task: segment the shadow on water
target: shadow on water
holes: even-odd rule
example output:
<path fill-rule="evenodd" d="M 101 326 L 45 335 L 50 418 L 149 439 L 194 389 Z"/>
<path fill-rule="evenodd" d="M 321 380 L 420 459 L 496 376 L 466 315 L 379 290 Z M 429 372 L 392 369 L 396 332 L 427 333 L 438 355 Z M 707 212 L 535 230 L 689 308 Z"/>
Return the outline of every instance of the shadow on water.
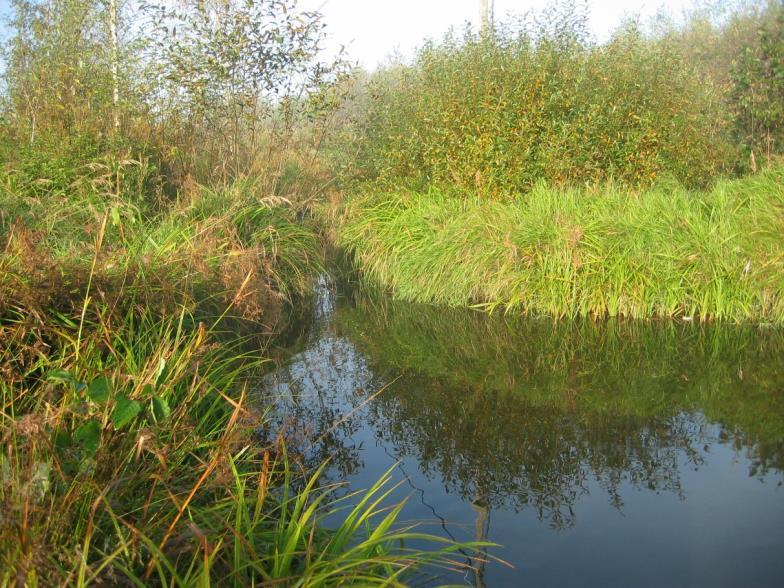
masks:
<path fill-rule="evenodd" d="M 396 462 L 413 495 L 406 512 L 412 517 L 436 521 L 444 533 L 459 539 L 488 539 L 506 546 L 496 554 L 514 564 L 514 570 L 493 562 L 465 582 L 477 585 L 514 585 L 524 581 L 533 585 L 701 585 L 771 585 L 784 571 L 779 552 L 784 542 L 784 374 L 784 332 L 748 327 L 617 321 L 604 323 L 522 320 L 352 296 L 334 298 L 324 282 L 310 330 L 286 352 L 280 368 L 264 380 L 264 392 L 276 398 L 279 416 L 309 459 L 333 458 L 332 477 L 348 481 L 351 488 L 367 487 L 383 471 Z"/>

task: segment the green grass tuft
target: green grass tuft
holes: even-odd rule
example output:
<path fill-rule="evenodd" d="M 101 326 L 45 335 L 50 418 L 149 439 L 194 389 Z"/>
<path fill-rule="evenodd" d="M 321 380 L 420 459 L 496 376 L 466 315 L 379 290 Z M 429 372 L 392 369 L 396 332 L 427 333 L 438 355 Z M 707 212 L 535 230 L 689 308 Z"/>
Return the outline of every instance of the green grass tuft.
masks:
<path fill-rule="evenodd" d="M 631 192 L 611 183 L 596 188 L 561 190 L 539 183 L 526 195 L 502 202 L 490 202 L 439 192 L 359 195 L 346 204 L 337 241 L 352 253 L 355 263 L 369 280 L 390 289 L 397 297 L 411 301 L 564 317 L 680 317 L 685 319 L 783 323 L 784 314 L 784 167 L 778 166 L 740 180 L 720 181 L 708 192 L 693 192 L 673 183 L 661 183 L 647 191 Z"/>

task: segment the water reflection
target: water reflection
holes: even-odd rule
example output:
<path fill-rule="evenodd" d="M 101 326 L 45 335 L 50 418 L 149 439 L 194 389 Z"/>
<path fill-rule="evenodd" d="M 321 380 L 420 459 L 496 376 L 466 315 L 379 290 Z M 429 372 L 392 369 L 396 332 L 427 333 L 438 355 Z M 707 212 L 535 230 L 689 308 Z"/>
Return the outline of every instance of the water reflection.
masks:
<path fill-rule="evenodd" d="M 774 487 L 781 484 L 784 461 L 784 371 L 780 369 L 784 338 L 781 332 L 745 327 L 717 327 L 629 322 L 594 323 L 554 323 L 542 320 L 508 321 L 475 313 L 361 299 L 334 304 L 327 298 L 321 302 L 313 331 L 278 371 L 268 377 L 264 388 L 278 399 L 279 414 L 300 436 L 302 454 L 315 461 L 332 456 L 335 478 L 365 481 L 362 476 L 382 455 L 417 467 L 411 478 L 432 487 L 433 514 L 452 509 L 456 500 L 472 509 L 473 520 L 464 514 L 458 522 L 472 527 L 474 539 L 487 537 L 491 513 L 499 509 L 513 517 L 531 513 L 549 529 L 564 531 L 580 526 L 576 505 L 601 492 L 614 510 L 624 513 L 627 498 L 639 492 L 672 496 L 682 502 L 691 500 L 683 480 L 687 472 L 698 472 L 719 448 L 729 448 L 744 471 L 735 475 L 748 476 Z M 482 565 L 473 583 L 485 584 Z"/>
<path fill-rule="evenodd" d="M 497 458 L 496 453 L 529 447 L 528 460 L 557 446 L 585 447 L 587 459 L 600 470 L 613 465 L 636 471 L 643 462 L 658 463 L 658 459 L 646 460 L 644 454 L 669 447 L 686 449 L 708 442 L 696 414 L 701 412 L 708 421 L 722 424 L 719 441 L 732 443 L 750 459 L 750 474 L 764 476 L 772 469 L 780 473 L 784 465 L 784 333 L 768 329 L 627 322 L 595 323 L 554 323 L 543 320 L 511 322 L 470 312 L 362 300 L 339 309 L 335 326 L 382 371 L 415 373 L 408 385 L 397 386 L 388 410 L 408 411 L 398 421 L 412 425 L 412 416 L 421 414 L 417 427 L 431 410 L 437 410 L 435 418 L 450 423 L 440 431 L 472 451 L 482 446 L 483 459 L 519 462 L 524 456 Z M 622 440 L 624 458 L 613 450 L 615 440 Z M 559 464 L 564 463 L 553 455 L 541 454 Z M 494 434 L 500 427 L 506 427 L 505 435 Z M 532 429 L 531 435 L 514 431 Z M 494 427 L 481 426 L 495 420 Z M 698 450 L 688 452 L 697 458 Z M 477 440 L 466 443 L 466 436 Z"/>

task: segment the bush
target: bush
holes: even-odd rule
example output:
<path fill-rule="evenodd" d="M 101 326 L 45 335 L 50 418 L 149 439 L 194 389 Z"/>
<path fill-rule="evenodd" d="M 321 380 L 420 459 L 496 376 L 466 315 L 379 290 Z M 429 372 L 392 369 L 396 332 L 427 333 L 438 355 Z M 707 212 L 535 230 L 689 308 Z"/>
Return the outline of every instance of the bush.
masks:
<path fill-rule="evenodd" d="M 689 186 L 704 186 L 735 162 L 734 150 L 729 143 L 730 121 L 721 95 L 667 42 L 647 39 L 634 25 L 621 30 L 605 45 L 594 45 L 585 40 L 576 24 L 540 33 L 501 28 L 492 35 L 447 36 L 441 43 L 428 43 L 418 54 L 413 65 L 384 69 L 369 81 L 373 99 L 361 123 L 359 175 L 393 186 L 450 188 L 454 186 L 490 196 L 526 191 L 540 179 L 557 186 L 600 182 L 610 178 L 635 186 L 648 186 L 664 175 L 670 175 Z"/>
<path fill-rule="evenodd" d="M 732 116 L 732 139 L 743 155 L 736 163 L 736 170 L 741 173 L 750 171 L 762 162 L 769 163 L 784 153 L 784 7 L 780 0 L 753 0 L 741 4 L 729 2 L 717 4 L 709 8 L 704 5 L 688 16 L 684 22 L 678 23 L 665 16 L 656 22 L 657 36 L 676 50 L 708 80 L 722 90 L 723 98 Z"/>
<path fill-rule="evenodd" d="M 739 140 L 749 152 L 756 152 L 757 156 L 765 155 L 769 161 L 772 155 L 784 153 L 784 5 L 771 2 L 763 13 L 752 23 L 756 25 L 756 34 L 752 43 L 741 48 L 732 65 L 731 73 L 733 82 L 732 99 L 737 112 L 736 131 Z"/>

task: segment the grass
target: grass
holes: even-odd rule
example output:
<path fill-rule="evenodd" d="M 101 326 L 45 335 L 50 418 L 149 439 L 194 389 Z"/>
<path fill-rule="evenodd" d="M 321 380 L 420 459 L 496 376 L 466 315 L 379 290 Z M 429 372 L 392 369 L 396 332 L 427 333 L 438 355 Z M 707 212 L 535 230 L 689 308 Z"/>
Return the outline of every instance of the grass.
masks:
<path fill-rule="evenodd" d="M 298 211 L 285 200 L 273 197 L 261 198 L 252 182 L 244 180 L 219 191 L 195 186 L 187 195 L 158 213 L 147 212 L 120 198 L 102 198 L 100 194 L 56 197 L 22 196 L 10 189 L 0 193 L 0 202 L 11 213 L 0 226 L 4 247 L 0 260 L 0 314 L 14 308 L 32 309 L 42 316 L 53 308 L 66 313 L 83 303 L 88 283 L 93 284 L 91 294 L 109 305 L 151 307 L 164 314 L 182 305 L 201 315 L 217 316 L 230 306 L 234 316 L 263 325 L 265 331 L 275 330 L 284 318 L 287 305 L 309 294 L 310 280 L 321 270 L 323 255 L 320 237 L 313 228 L 297 220 Z"/>
<path fill-rule="evenodd" d="M 419 566 L 453 566 L 450 555 L 459 546 L 397 522 L 403 504 L 389 506 L 390 474 L 365 492 L 339 499 L 334 487 L 321 487 L 320 470 L 307 472 L 299 455 L 289 455 L 282 437 L 259 438 L 267 422 L 265 405 L 248 402 L 249 392 L 265 363 L 264 352 L 275 334 L 281 333 L 295 304 L 304 304 L 314 276 L 322 267 L 321 239 L 286 199 L 262 196 L 252 180 L 215 190 L 195 186 L 159 210 L 91 188 L 43 195 L 24 189 L 5 176 L 0 201 L 6 214 L 0 219 L 0 426 L 0 586 L 89 585 L 183 586 L 232 585 L 402 585 Z M 409 549 L 424 542 L 433 549 Z M 331 528 L 337 511 L 345 515 Z"/>
<path fill-rule="evenodd" d="M 85 324 L 80 339 L 78 323 L 53 319 L 46 330 L 31 330 L 23 318 L 3 324 L 0 430 L 6 450 L 0 459 L 2 518 L 0 522 L 0 585 L 88 585 L 96 583 L 185 586 L 217 584 L 242 586 L 261 581 L 289 585 L 323 585 L 348 583 L 402 585 L 406 573 L 425 562 L 446 565 L 446 557 L 457 546 L 395 524 L 402 505 L 391 508 L 382 501 L 389 494 L 389 474 L 369 490 L 338 503 L 329 488 L 318 487 L 319 472 L 305 473 L 296 468 L 296 456 L 287 456 L 283 440 L 255 441 L 252 432 L 264 422 L 263 408 L 247 404 L 248 377 L 262 360 L 236 343 L 224 342 L 204 326 L 189 330 L 190 317 L 184 313 L 164 319 L 148 314 L 111 325 L 103 314 Z M 347 509 L 341 526 L 329 530 L 320 522 L 341 506 Z M 423 539 L 436 542 L 438 548 L 427 552 L 405 548 L 404 541 Z"/>
<path fill-rule="evenodd" d="M 593 317 L 674 318 L 782 324 L 784 317 L 784 169 L 779 165 L 743 179 L 718 182 L 709 192 L 690 191 L 673 182 L 661 182 L 649 190 L 634 192 L 611 183 L 594 188 L 559 190 L 540 183 L 525 195 L 496 203 L 445 192 L 361 194 L 345 203 L 336 242 L 348 250 L 366 279 L 389 289 L 396 297 L 410 301 L 560 317 Z"/>

